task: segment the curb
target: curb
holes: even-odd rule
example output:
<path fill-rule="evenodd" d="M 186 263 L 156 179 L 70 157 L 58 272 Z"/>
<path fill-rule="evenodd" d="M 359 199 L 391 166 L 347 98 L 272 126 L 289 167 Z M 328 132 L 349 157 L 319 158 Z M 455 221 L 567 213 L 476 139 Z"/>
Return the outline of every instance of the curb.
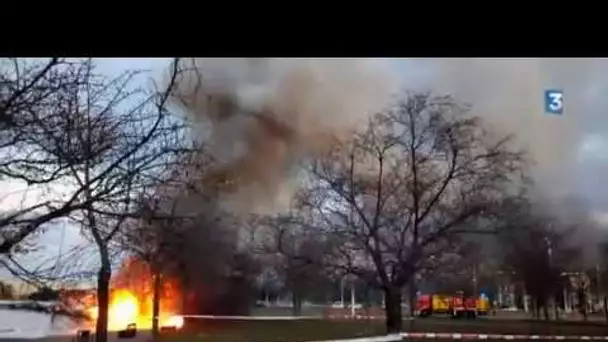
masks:
<path fill-rule="evenodd" d="M 346 319 L 350 320 L 354 319 L 359 320 L 386 320 L 385 316 L 375 316 L 355 315 L 354 317 L 350 315 L 326 315 L 325 318 L 330 319 Z M 413 318 L 411 317 L 403 317 L 402 320 L 406 321 L 413 320 Z"/>
<path fill-rule="evenodd" d="M 398 334 L 385 335 L 381 336 L 334 340 L 318 341 L 316 342 L 399 342 L 405 339 L 423 339 L 474 340 L 555 340 L 571 340 L 594 341 L 608 341 L 608 336 L 588 336 L 566 335 L 530 335 L 508 334 L 488 334 L 466 333 L 444 333 L 422 332 L 403 332 Z"/>
<path fill-rule="evenodd" d="M 268 320 L 272 321 L 281 320 L 318 320 L 323 319 L 323 317 L 309 316 L 229 316 L 207 315 L 180 315 L 181 317 L 186 318 L 206 319 L 213 320 Z"/>
<path fill-rule="evenodd" d="M 497 340 L 571 340 L 583 340 L 608 341 L 608 336 L 588 336 L 566 335 L 530 335 L 508 334 L 486 334 L 464 333 L 433 333 L 411 332 L 405 332 L 400 334 L 400 337 L 407 339 L 441 339 L 464 340 L 486 340 L 490 339 Z M 369 342 L 376 342 L 370 340 Z"/>

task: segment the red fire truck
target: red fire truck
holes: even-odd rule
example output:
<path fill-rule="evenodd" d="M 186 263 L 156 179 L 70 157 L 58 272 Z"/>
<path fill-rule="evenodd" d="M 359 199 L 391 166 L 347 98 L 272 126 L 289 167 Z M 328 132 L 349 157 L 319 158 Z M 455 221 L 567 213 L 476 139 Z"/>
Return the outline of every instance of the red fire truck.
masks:
<path fill-rule="evenodd" d="M 488 300 L 484 298 L 466 297 L 461 293 L 458 293 L 454 295 L 446 295 L 434 294 L 420 295 L 417 300 L 416 307 L 417 314 L 421 317 L 426 317 L 435 314 L 447 314 L 454 318 L 466 317 L 469 318 L 475 318 L 478 314 L 481 315 L 487 312 L 487 306 L 485 302 Z"/>

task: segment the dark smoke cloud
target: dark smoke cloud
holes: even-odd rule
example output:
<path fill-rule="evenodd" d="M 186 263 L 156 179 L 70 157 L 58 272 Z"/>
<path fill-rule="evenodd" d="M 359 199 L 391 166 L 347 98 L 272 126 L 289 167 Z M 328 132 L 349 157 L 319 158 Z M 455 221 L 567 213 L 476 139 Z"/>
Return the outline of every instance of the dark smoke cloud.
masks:
<path fill-rule="evenodd" d="M 224 205 L 236 210 L 274 210 L 278 204 L 284 204 L 289 196 L 295 163 L 307 155 L 321 152 L 362 124 L 370 114 L 383 109 L 389 103 L 394 84 L 384 60 L 326 59 L 194 59 L 185 62 L 190 71 L 179 80 L 177 92 L 187 116 L 200 123 L 200 133 L 208 142 L 214 155 L 221 162 L 211 179 L 226 183 Z"/>
<path fill-rule="evenodd" d="M 194 63 L 199 73 L 192 72 L 180 82 L 180 90 L 186 101 L 186 110 L 191 118 L 207 124 L 206 136 L 215 154 L 225 164 L 216 176 L 233 180 L 234 193 L 226 201 L 241 204 L 254 202 L 263 203 L 289 192 L 292 168 L 295 161 L 304 154 L 320 150 L 331 143 L 329 136 L 345 135 L 372 111 L 382 107 L 393 89 L 394 78 L 388 75 L 387 70 L 398 76 L 405 88 L 455 94 L 457 99 L 472 103 L 474 114 L 485 117 L 496 129 L 517 135 L 518 144 L 528 150 L 533 161 L 533 176 L 544 198 L 555 199 L 577 196 L 596 212 L 608 212 L 607 182 L 603 181 L 608 160 L 596 158 L 598 147 L 592 153 L 582 154 L 581 149 L 593 135 L 601 142 L 608 133 L 608 97 L 603 95 L 608 89 L 608 60 L 596 59 L 411 59 L 390 62 L 401 66 L 391 70 L 388 61 L 317 59 L 197 59 Z M 546 88 L 560 88 L 565 92 L 565 113 L 561 117 L 544 114 L 543 93 Z"/>

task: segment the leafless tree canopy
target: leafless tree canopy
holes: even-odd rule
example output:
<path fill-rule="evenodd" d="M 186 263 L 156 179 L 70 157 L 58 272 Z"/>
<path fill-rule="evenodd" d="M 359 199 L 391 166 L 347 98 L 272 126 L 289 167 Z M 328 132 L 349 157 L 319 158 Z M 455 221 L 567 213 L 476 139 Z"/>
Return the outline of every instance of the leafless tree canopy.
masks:
<path fill-rule="evenodd" d="M 81 227 L 83 234 L 97 246 L 101 268 L 98 272 L 99 308 L 107 311 L 108 284 L 111 273 L 111 249 L 116 246 L 116 236 L 137 213 L 137 200 L 147 196 L 156 185 L 168 181 L 173 175 L 176 163 L 183 163 L 183 155 L 191 152 L 194 147 L 189 141 L 183 120 L 171 114 L 166 105 L 179 74 L 177 60 L 172 65 L 166 86 L 151 90 L 137 87 L 133 81 L 141 72 L 131 70 L 111 79 L 97 73 L 92 60 L 65 61 L 54 59 L 42 64 L 17 59 L 5 62 L 0 74 L 2 83 L 0 103 L 2 122 L 0 128 L 1 157 L 0 174 L 5 179 L 21 181 L 28 186 L 40 185 L 39 190 L 53 192 L 53 196 L 46 200 L 5 215 L 0 223 L 0 254 L 9 254 L 27 238 L 45 224 L 61 218 Z M 105 338 L 105 325 L 100 318 L 97 331 L 101 340 Z M 99 318 L 107 317 L 107 313 L 100 312 Z"/>
<path fill-rule="evenodd" d="M 60 195 L 9 213 L 4 213 L 0 226 L 0 252 L 5 254 L 44 224 L 53 220 L 71 215 L 90 206 L 94 202 L 103 203 L 99 210 L 115 205 L 119 196 L 123 206 L 126 199 L 124 185 L 141 189 L 145 181 L 162 176 L 160 161 L 167 162 L 175 147 L 174 142 L 182 140 L 174 121 L 170 120 L 164 107 L 168 93 L 163 100 L 158 91 L 151 93 L 134 87 L 132 81 L 138 71 L 128 71 L 113 79 L 107 79 L 97 74 L 91 60 L 65 61 L 54 59 L 42 64 L 16 59 L 4 62 L 2 73 L 2 97 L 0 101 L 2 112 L 0 173 L 4 180 L 22 181 L 28 186 L 41 185 L 37 190 L 57 192 L 61 187 Z M 110 228 L 103 238 L 110 239 L 113 234 Z"/>
<path fill-rule="evenodd" d="M 485 129 L 481 120 L 468 114 L 467 108 L 449 97 L 409 93 L 390 110 L 374 116 L 365 130 L 356 134 L 352 140 L 336 144 L 332 151 L 323 157 L 315 159 L 303 177 L 305 184 L 297 198 L 291 223 L 312 234 L 322 236 L 325 244 L 332 252 L 322 259 L 327 264 L 362 277 L 386 292 L 389 312 L 389 327 L 395 330 L 395 324 L 400 324 L 400 304 L 396 294 L 427 261 L 430 256 L 440 256 L 445 252 L 456 248 L 459 234 L 480 229 L 484 218 L 492 216 L 493 208 L 512 192 L 514 181 L 518 180 L 522 166 L 522 154 L 512 150 L 507 136 L 498 138 Z"/>
<path fill-rule="evenodd" d="M 74 99 L 70 92 L 84 82 L 84 78 L 78 71 L 79 65 L 54 58 L 45 62 L 28 61 L 21 59 L 3 59 L 0 66 L 0 180 L 5 181 L 13 179 L 24 181 L 27 185 L 38 184 L 48 184 L 59 179 L 68 173 L 68 156 L 57 154 L 49 144 L 50 139 L 66 140 L 61 133 L 64 127 L 56 127 L 60 113 L 68 110 Z M 53 214 L 49 202 L 40 202 L 24 206 L 11 212 L 2 213 L 0 224 L 0 253 L 7 253 L 16 244 L 20 242 L 40 225 L 61 216 L 61 214 Z"/>
<path fill-rule="evenodd" d="M 549 318 L 548 310 L 551 300 L 558 298 L 562 295 L 562 290 L 568 283 L 567 272 L 575 272 L 582 268 L 581 261 L 581 250 L 578 245 L 570 243 L 573 235 L 579 228 L 575 225 L 568 225 L 534 208 L 532 204 L 523 199 L 517 202 L 513 202 L 505 211 L 503 221 L 504 226 L 500 230 L 498 236 L 502 242 L 501 247 L 503 255 L 503 266 L 514 273 L 514 279 L 522 282 L 527 293 L 532 299 L 532 303 L 537 315 L 543 310 L 547 319 Z"/>

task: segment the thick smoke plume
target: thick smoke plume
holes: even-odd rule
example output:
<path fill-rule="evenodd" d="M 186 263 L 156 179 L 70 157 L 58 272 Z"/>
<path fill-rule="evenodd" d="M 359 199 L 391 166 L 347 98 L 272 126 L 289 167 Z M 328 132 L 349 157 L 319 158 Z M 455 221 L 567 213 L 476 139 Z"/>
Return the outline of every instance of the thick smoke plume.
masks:
<path fill-rule="evenodd" d="M 254 211 L 276 210 L 278 204 L 285 204 L 294 175 L 294 167 L 301 159 L 330 147 L 336 140 L 347 136 L 372 114 L 383 109 L 390 102 L 394 83 L 383 60 L 328 59 L 196 59 L 184 61 L 187 70 L 178 82 L 177 95 L 188 116 L 200 125 L 199 133 L 208 143 L 214 156 L 219 162 L 212 180 L 223 182 L 227 188 L 224 204 L 235 210 Z"/>
<path fill-rule="evenodd" d="M 596 142 L 591 160 L 580 152 L 586 147 L 590 150 L 590 136 L 595 141 L 608 133 L 608 118 L 605 113 L 608 108 L 608 98 L 603 95 L 608 88 L 608 60 L 594 59 L 423 59 L 402 61 L 406 87 L 454 94 L 458 100 L 470 102 L 473 106 L 473 114 L 483 117 L 495 128 L 506 134 L 514 134 L 519 145 L 526 149 L 532 162 L 531 171 L 536 187 L 536 194 L 545 208 L 558 216 L 562 222 L 571 224 L 578 223 L 579 227 L 574 239 L 583 244 L 585 253 L 592 256 L 600 237 L 592 221 L 597 212 L 608 212 L 608 191 L 604 175 L 608 162 L 600 163 L 598 154 L 602 154 L 601 144 Z M 544 108 L 544 93 L 545 89 L 561 89 L 564 93 L 565 114 L 558 116 L 546 114 Z"/>
<path fill-rule="evenodd" d="M 533 163 L 532 174 L 542 192 L 552 197 L 565 195 L 573 190 L 573 183 L 571 178 L 575 173 L 576 155 L 581 138 L 582 127 L 587 110 L 588 97 L 586 97 L 593 64 L 586 60 L 516 59 L 427 59 L 410 61 L 413 69 L 423 69 L 427 71 L 417 80 L 405 79 L 409 86 L 420 87 L 434 91 L 452 93 L 460 100 L 470 102 L 473 106 L 473 113 L 484 118 L 496 129 L 500 130 L 505 134 L 514 134 L 520 146 L 527 150 Z M 565 95 L 565 114 L 560 116 L 544 114 L 544 93 L 545 89 L 562 89 Z"/>
<path fill-rule="evenodd" d="M 286 204 L 296 163 L 309 154 L 321 151 L 332 144 L 333 140 L 346 136 L 371 114 L 387 105 L 394 90 L 395 80 L 389 73 L 398 76 L 403 88 L 453 94 L 459 100 L 473 104 L 473 114 L 482 117 L 495 129 L 504 134 L 514 134 L 520 147 L 526 149 L 533 164 L 531 170 L 542 203 L 554 202 L 556 211 L 571 218 L 589 216 L 588 208 L 600 214 L 608 211 L 608 192 L 602 179 L 608 164 L 597 159 L 583 160 L 580 149 L 591 149 L 588 138 L 606 136 L 608 132 L 605 110 L 608 106 L 608 97 L 603 95 L 608 88 L 608 60 L 572 59 L 411 59 L 389 65 L 388 61 L 308 59 L 196 59 L 186 61 L 184 66 L 189 69 L 178 82 L 178 94 L 187 115 L 200 124 L 199 134 L 207 141 L 220 164 L 213 179 L 224 181 L 229 194 L 222 203 L 232 209 L 251 210 L 277 210 L 276 203 Z M 544 113 L 543 93 L 548 88 L 562 89 L 565 95 L 565 113 L 559 117 Z M 598 241 L 594 232 L 583 239 L 592 242 Z M 583 207 L 575 210 L 571 198 Z"/>

